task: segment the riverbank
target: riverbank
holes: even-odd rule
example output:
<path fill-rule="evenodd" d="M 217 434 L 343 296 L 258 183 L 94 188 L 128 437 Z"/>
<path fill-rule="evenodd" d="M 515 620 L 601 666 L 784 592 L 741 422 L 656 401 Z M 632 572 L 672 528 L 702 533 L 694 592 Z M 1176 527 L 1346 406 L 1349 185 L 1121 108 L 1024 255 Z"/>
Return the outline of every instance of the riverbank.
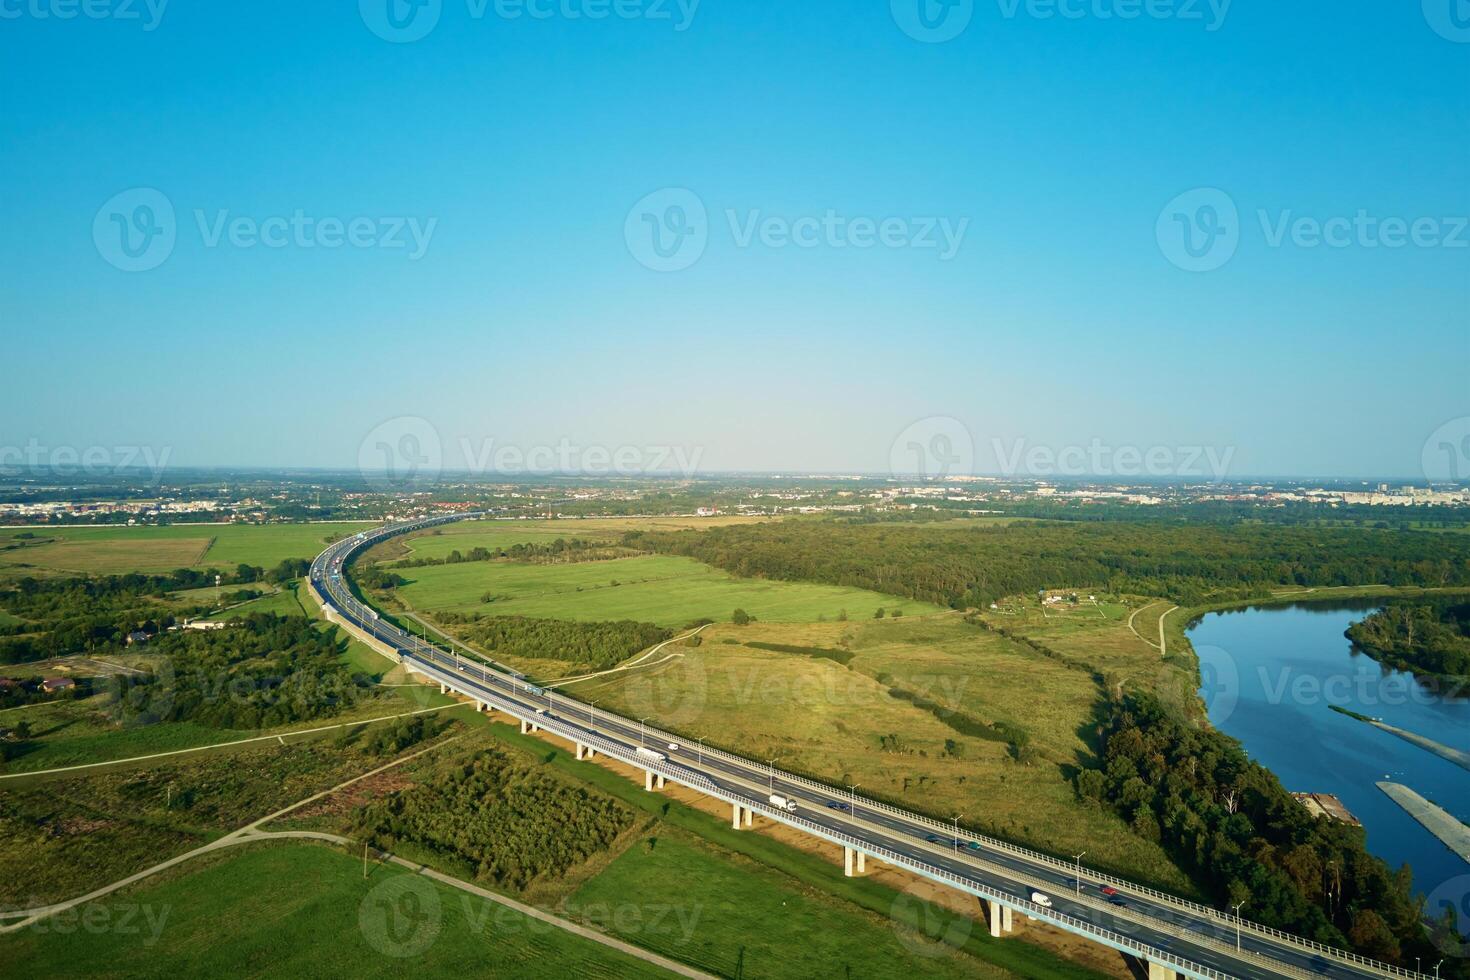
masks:
<path fill-rule="evenodd" d="M 1449 813 L 1423 797 L 1412 789 L 1402 784 L 1380 781 L 1375 785 L 1438 839 L 1470 864 L 1470 828 Z"/>

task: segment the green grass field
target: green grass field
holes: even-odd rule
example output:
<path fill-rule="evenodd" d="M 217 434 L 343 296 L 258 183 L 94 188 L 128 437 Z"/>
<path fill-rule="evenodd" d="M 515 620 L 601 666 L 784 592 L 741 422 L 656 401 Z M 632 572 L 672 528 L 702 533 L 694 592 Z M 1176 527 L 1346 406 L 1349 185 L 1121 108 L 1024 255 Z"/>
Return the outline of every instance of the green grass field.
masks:
<path fill-rule="evenodd" d="M 921 939 L 879 916 L 833 900 L 830 894 L 806 888 L 776 871 L 737 857 L 684 834 L 654 832 L 623 853 L 608 868 L 577 891 L 567 905 L 573 918 L 608 927 L 618 937 L 721 976 L 783 977 L 854 976 L 881 977 L 921 976 L 943 978 L 1006 976 L 1005 971 L 945 945 Z"/>
<path fill-rule="evenodd" d="M 675 627 L 702 617 L 726 622 L 736 608 L 743 608 L 761 621 L 811 622 L 823 617 L 834 621 L 844 609 L 852 619 L 869 619 L 879 607 L 915 615 L 941 612 L 938 607 L 860 589 L 780 581 L 736 578 L 689 558 L 649 556 L 606 561 L 557 564 L 477 562 L 402 570 L 410 582 L 397 591 L 412 608 L 431 614 L 444 611 L 596 621 L 628 619 Z M 497 598 L 487 604 L 480 600 L 487 592 Z"/>
<path fill-rule="evenodd" d="M 358 532 L 371 524 L 331 524 L 260 525 L 228 524 L 127 527 L 5 528 L 0 531 L 0 570 L 20 571 L 30 567 L 40 573 L 112 574 L 130 572 L 163 573 L 179 568 L 232 568 L 240 563 L 269 568 L 288 558 L 312 558 L 324 548 L 329 538 Z M 29 542 L 19 537 L 24 534 L 35 535 Z"/>
<path fill-rule="evenodd" d="M 20 975 L 111 977 L 289 976 L 322 978 L 403 977 L 410 962 L 413 973 L 563 980 L 568 977 L 662 977 L 668 975 L 643 962 L 391 866 L 376 866 L 365 881 L 360 860 L 320 844 L 249 845 L 165 880 L 150 883 L 90 905 L 85 912 L 0 939 L 0 958 Z"/>
<path fill-rule="evenodd" d="M 1096 765 L 1096 747 L 1090 740 L 1101 692 L 1091 674 L 952 616 L 806 625 L 758 623 L 745 627 L 722 624 L 707 629 L 698 648 L 681 648 L 682 657 L 654 670 L 599 678 L 568 686 L 568 693 L 635 718 L 647 716 L 688 737 L 708 734 L 710 742 L 754 758 L 781 757 L 783 767 L 814 774 L 836 785 L 861 783 L 866 791 L 938 817 L 966 813 L 966 822 L 982 832 L 1062 855 L 1088 850 L 1093 864 L 1186 892 L 1192 885 L 1159 846 L 1136 836 L 1117 815 L 1078 802 L 1070 777 L 1080 765 Z M 755 642 L 850 652 L 846 666 L 827 658 L 760 649 Z M 992 735 L 975 735 L 946 721 L 957 714 L 997 728 Z M 1005 732 L 1024 731 L 1034 759 L 1018 762 Z M 889 694 L 890 687 L 915 692 L 937 704 L 941 714 Z M 1094 616 L 1091 622 L 1116 631 L 1118 623 Z"/>

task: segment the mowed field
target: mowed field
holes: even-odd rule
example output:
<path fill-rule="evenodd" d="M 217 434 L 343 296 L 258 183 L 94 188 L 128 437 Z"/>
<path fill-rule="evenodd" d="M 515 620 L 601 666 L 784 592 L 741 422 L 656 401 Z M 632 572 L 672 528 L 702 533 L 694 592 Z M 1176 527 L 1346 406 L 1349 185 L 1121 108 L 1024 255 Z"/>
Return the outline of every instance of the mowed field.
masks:
<path fill-rule="evenodd" d="M 669 974 L 641 961 L 392 866 L 374 866 L 365 881 L 360 858 L 319 844 L 247 845 L 204 862 L 179 878 L 158 880 L 89 905 L 80 912 L 0 939 L 0 960 L 14 965 L 27 976 L 160 977 L 247 976 L 307 976 L 324 978 L 401 977 L 409 954 L 416 972 L 496 978 L 665 977 Z"/>
<path fill-rule="evenodd" d="M 737 578 L 687 557 L 641 556 L 609 561 L 547 564 L 494 561 L 404 569 L 400 571 L 410 582 L 397 590 L 402 600 L 417 611 L 516 615 L 584 621 L 636 620 L 674 627 L 702 618 L 728 622 L 734 610 L 741 607 L 761 621 L 802 622 L 836 619 L 845 610 L 850 619 L 871 619 L 879 607 L 916 616 L 943 612 L 939 607 L 861 589 L 768 580 Z"/>
<path fill-rule="evenodd" d="M 1117 815 L 1077 801 L 1071 780 L 1078 767 L 1095 763 L 1095 713 L 1102 694 L 1089 671 L 1070 667 L 1027 646 L 950 616 L 846 623 L 719 625 L 708 628 L 699 647 L 674 647 L 682 656 L 658 668 L 599 678 L 569 686 L 568 692 L 633 717 L 648 717 L 688 737 L 704 735 L 713 743 L 755 758 L 779 758 L 781 767 L 812 773 L 837 785 L 859 783 L 870 793 L 940 817 L 965 813 L 965 823 L 983 832 L 1063 855 L 1088 849 L 1091 862 L 1182 891 L 1192 886 L 1159 847 L 1133 834 Z M 1035 758 L 1019 762 L 1005 734 L 1022 730 Z M 892 694 L 897 688 L 927 698 L 938 710 Z M 829 655 L 762 649 L 757 643 L 823 651 Z M 973 734 L 967 720 L 996 727 L 991 734 Z"/>
<path fill-rule="evenodd" d="M 330 540 L 374 525 L 333 523 L 262 525 L 232 524 L 146 527 L 0 528 L 0 574 L 117 574 L 129 572 L 164 573 L 180 568 L 230 568 L 243 563 L 267 569 L 288 558 L 312 559 Z"/>

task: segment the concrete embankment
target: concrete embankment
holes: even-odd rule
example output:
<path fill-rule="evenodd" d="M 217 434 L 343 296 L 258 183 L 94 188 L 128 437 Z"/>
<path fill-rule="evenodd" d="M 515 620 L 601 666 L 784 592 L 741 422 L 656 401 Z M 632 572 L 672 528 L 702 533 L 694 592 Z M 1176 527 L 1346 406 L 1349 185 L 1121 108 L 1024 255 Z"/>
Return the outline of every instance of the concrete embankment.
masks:
<path fill-rule="evenodd" d="M 1470 771 L 1470 753 L 1445 745 L 1420 735 L 1375 720 L 1368 722 L 1376 727 L 1437 755 L 1465 769 Z"/>
<path fill-rule="evenodd" d="M 1411 816 L 1466 862 L 1470 864 L 1470 828 L 1449 813 L 1402 784 L 1380 781 L 1376 785 Z"/>

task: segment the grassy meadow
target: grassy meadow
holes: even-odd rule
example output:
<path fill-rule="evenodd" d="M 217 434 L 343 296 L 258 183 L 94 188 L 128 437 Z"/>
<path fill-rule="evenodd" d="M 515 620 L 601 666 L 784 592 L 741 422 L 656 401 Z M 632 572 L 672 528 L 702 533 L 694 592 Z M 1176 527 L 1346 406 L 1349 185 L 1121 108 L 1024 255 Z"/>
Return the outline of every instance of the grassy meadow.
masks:
<path fill-rule="evenodd" d="M 15 575 L 162 573 L 181 568 L 232 568 L 240 563 L 269 568 L 288 558 L 310 559 L 324 549 L 329 540 L 373 526 L 351 523 L 247 525 L 243 524 L 170 525 L 162 526 L 17 527 L 0 529 L 0 573 Z"/>
<path fill-rule="evenodd" d="M 417 611 L 432 614 L 445 611 L 595 621 L 628 619 L 676 627 L 697 619 L 728 620 L 735 608 L 742 608 L 761 621 L 803 622 L 837 618 L 844 610 L 853 619 L 871 618 L 879 607 L 916 616 L 940 612 L 939 607 L 855 588 L 734 577 L 687 557 L 643 556 L 607 561 L 548 564 L 497 561 L 476 562 L 400 570 L 410 582 L 397 590 L 404 602 Z"/>

